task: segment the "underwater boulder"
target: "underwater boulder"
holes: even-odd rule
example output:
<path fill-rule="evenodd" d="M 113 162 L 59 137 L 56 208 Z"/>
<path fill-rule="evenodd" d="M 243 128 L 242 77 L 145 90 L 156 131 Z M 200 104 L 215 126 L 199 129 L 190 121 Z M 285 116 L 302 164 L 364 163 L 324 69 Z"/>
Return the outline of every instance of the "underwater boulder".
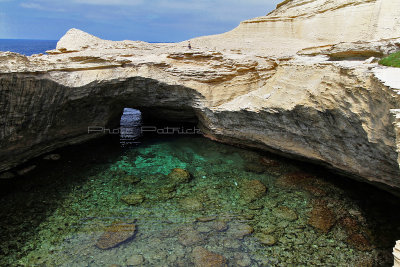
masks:
<path fill-rule="evenodd" d="M 135 224 L 131 223 L 121 222 L 114 222 L 114 223 L 106 228 L 104 232 L 97 241 L 96 246 L 97 248 L 105 250 L 110 249 L 116 247 L 129 240 L 133 238 L 135 234 L 136 228 Z"/>
<path fill-rule="evenodd" d="M 328 233 L 332 227 L 333 227 L 336 222 L 336 217 L 333 211 L 328 207 L 324 201 L 318 201 L 314 206 L 311 212 L 310 213 L 310 217 L 308 221 L 308 224 L 321 231 L 324 233 Z"/>
<path fill-rule="evenodd" d="M 221 255 L 212 252 L 202 247 L 195 247 L 192 252 L 192 255 L 194 266 L 199 267 L 226 267 L 227 265 L 227 259 Z"/>
<path fill-rule="evenodd" d="M 190 181 L 191 177 L 190 173 L 186 170 L 179 168 L 175 168 L 169 173 L 167 177 L 174 183 L 177 184 L 186 183 Z"/>
<path fill-rule="evenodd" d="M 274 208 L 272 212 L 274 216 L 280 219 L 288 221 L 294 221 L 298 219 L 298 217 L 297 213 L 293 210 L 285 206 L 279 206 L 281 207 Z"/>
<path fill-rule="evenodd" d="M 240 196 L 243 201 L 247 203 L 249 203 L 261 198 L 266 194 L 267 190 L 267 188 L 261 181 L 257 180 L 244 180 L 240 185 Z"/>

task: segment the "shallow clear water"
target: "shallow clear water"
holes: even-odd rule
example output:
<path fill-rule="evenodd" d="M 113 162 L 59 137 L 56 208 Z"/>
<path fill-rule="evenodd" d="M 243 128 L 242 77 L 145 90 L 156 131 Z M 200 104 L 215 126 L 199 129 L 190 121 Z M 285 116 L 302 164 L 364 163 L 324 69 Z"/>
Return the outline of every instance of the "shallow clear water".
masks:
<path fill-rule="evenodd" d="M 279 158 L 275 156 L 216 143 L 201 137 L 187 136 L 159 136 L 143 139 L 140 145 L 121 150 L 118 140 L 109 137 L 56 151 L 62 156 L 58 161 L 35 160 L 29 163 L 37 165 L 36 169 L 26 176 L 9 181 L 0 181 L 2 195 L 0 214 L 0 266 L 110 266 L 114 264 L 121 266 L 191 266 L 195 263 L 202 267 L 202 257 L 211 257 L 201 247 L 213 253 L 216 266 L 226 260 L 228 266 L 389 266 L 392 262 L 391 251 L 395 240 L 400 239 L 399 209 L 398 199 L 367 185 L 350 181 L 320 168 Z M 101 238 L 115 222 L 135 225 L 134 236 L 129 235 L 129 229 L 125 232 L 129 239 L 109 249 L 100 249 Z M 192 175 L 189 182 L 168 176 L 175 167 L 186 170 Z M 133 194 L 136 205 L 129 205 L 120 199 Z M 268 188 L 264 195 L 261 183 Z"/>

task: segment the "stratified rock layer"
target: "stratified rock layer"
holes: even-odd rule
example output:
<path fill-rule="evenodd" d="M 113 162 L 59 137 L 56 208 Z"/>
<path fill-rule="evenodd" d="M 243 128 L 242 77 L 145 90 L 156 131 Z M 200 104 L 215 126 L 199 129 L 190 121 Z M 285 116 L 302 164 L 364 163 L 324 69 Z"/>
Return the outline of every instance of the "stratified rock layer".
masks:
<path fill-rule="evenodd" d="M 322 164 L 350 176 L 382 186 L 391 191 L 400 189 L 400 80 L 400 70 L 377 65 L 375 57 L 381 57 L 400 49 L 400 3 L 387 0 L 317 0 L 313 1 L 294 0 L 283 3 L 269 15 L 244 22 L 230 32 L 215 36 L 202 37 L 191 40 L 192 50 L 185 42 L 174 44 L 151 44 L 143 42 L 124 41 L 116 42 L 103 40 L 76 29 L 71 29 L 59 42 L 56 49 L 45 55 L 24 56 L 11 52 L 0 53 L 0 172 L 9 169 L 33 157 L 49 152 L 55 148 L 101 136 L 104 132 L 88 133 L 88 127 L 95 126 L 108 128 L 117 127 L 124 107 L 138 108 L 146 115 L 165 120 L 198 122 L 205 136 L 227 143 L 238 143 Z"/>

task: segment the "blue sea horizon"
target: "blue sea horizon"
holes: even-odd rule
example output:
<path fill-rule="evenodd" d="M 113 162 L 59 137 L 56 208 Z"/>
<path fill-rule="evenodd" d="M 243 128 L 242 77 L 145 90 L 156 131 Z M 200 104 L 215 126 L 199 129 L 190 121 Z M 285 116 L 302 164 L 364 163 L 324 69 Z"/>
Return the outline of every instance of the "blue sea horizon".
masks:
<path fill-rule="evenodd" d="M 25 39 L 0 39 L 0 51 L 5 52 L 7 51 L 19 53 L 28 56 L 35 54 L 45 53 L 47 50 L 51 50 L 56 48 L 57 40 L 47 40 Z"/>
<path fill-rule="evenodd" d="M 57 44 L 58 40 L 50 40 L 28 39 L 0 39 L 0 52 L 5 52 L 7 51 L 14 52 L 28 56 L 35 54 L 46 53 L 46 51 L 55 49 Z M 172 43 L 170 42 L 148 42 L 151 43 Z"/>

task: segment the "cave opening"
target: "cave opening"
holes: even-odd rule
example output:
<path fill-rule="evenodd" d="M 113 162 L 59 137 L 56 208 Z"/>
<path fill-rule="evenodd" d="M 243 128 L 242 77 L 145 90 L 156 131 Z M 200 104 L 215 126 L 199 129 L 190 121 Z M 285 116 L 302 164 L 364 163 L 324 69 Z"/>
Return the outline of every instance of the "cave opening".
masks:
<path fill-rule="evenodd" d="M 193 113 L 178 110 L 172 111 L 167 111 L 163 109 L 151 108 L 140 108 L 124 107 L 119 120 L 119 127 L 117 132 L 119 133 L 119 141 L 121 148 L 127 148 L 137 146 L 141 144 L 143 140 L 147 139 L 159 140 L 171 138 L 177 138 L 181 136 L 192 137 L 198 137 L 202 136 L 200 129 L 198 127 L 198 119 Z"/>
<path fill-rule="evenodd" d="M 142 114 L 139 109 L 128 108 L 124 108 L 123 113 L 120 120 L 120 125 L 119 138 L 121 147 L 127 147 L 139 144 L 138 140 L 142 135 L 142 130 L 141 132 L 142 124 Z"/>

